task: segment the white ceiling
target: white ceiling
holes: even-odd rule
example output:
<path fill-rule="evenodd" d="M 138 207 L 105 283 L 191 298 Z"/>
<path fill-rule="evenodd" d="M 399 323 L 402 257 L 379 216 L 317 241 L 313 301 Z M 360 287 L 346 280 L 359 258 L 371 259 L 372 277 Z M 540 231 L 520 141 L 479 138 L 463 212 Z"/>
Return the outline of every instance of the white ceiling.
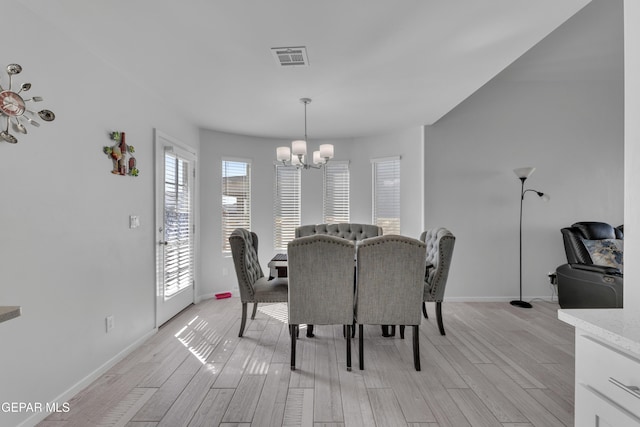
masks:
<path fill-rule="evenodd" d="M 169 106 L 201 127 L 234 133 L 283 138 L 301 137 L 304 131 L 304 108 L 298 98 L 307 97 L 314 99 L 307 109 L 309 138 L 334 138 L 359 136 L 432 123 L 440 118 L 587 4 L 590 0 L 279 0 L 19 0 L 26 6 L 86 46 L 88 50 L 119 69 L 147 90 L 160 95 Z M 310 64 L 308 68 L 281 68 L 274 59 L 269 48 L 284 46 L 306 46 Z"/>

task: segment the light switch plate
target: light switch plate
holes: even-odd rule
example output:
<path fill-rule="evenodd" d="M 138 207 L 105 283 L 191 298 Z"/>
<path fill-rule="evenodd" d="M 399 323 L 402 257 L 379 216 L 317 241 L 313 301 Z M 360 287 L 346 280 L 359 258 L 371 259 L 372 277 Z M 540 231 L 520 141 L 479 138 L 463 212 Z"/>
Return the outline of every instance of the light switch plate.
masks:
<path fill-rule="evenodd" d="M 140 226 L 140 223 L 139 216 L 135 215 L 130 215 L 129 218 L 129 226 L 131 229 L 136 228 Z"/>
<path fill-rule="evenodd" d="M 114 316 L 112 315 L 110 315 L 105 318 L 105 320 L 106 332 L 109 333 L 114 327 Z"/>

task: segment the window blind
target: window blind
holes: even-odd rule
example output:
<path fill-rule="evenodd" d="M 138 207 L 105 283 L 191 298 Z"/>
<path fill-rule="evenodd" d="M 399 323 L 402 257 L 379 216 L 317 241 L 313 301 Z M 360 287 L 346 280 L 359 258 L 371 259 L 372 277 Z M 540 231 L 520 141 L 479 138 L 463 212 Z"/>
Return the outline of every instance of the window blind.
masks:
<path fill-rule="evenodd" d="M 295 235 L 295 229 L 301 224 L 301 174 L 300 170 L 290 166 L 279 165 L 275 165 L 274 204 L 274 249 L 278 251 L 286 251 L 288 242 L 294 239 Z"/>
<path fill-rule="evenodd" d="M 251 229 L 251 163 L 243 161 L 222 160 L 222 252 L 230 254 L 229 236 L 237 228 Z"/>
<path fill-rule="evenodd" d="M 336 162 L 332 161 L 324 165 L 323 202 L 323 222 L 328 223 L 348 223 L 350 219 L 350 179 L 349 162 L 344 161 Z"/>
<path fill-rule="evenodd" d="M 383 234 L 400 234 L 400 157 L 377 159 L 372 160 L 373 180 L 373 223 L 383 228 Z"/>
<path fill-rule="evenodd" d="M 190 161 L 182 158 L 172 152 L 165 152 L 165 192 L 164 226 L 165 246 L 164 255 L 165 259 L 164 282 L 164 298 L 168 298 L 185 288 L 193 284 L 193 242 L 192 235 L 193 231 L 192 202 L 192 182 L 191 178 L 193 173 Z"/>

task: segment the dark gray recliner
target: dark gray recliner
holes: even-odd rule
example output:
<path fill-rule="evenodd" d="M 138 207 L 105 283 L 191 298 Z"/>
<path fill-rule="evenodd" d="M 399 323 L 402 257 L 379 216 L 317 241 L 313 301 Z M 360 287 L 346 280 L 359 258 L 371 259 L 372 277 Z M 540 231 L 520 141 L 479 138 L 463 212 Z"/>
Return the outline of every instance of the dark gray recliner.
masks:
<path fill-rule="evenodd" d="M 558 298 L 561 308 L 623 308 L 623 273 L 620 269 L 610 266 L 594 264 L 591 256 L 583 240 L 595 240 L 612 239 L 623 240 L 623 226 L 615 227 L 603 222 L 578 222 L 569 227 L 561 229 L 568 263 L 560 266 L 556 269 L 558 292 Z"/>

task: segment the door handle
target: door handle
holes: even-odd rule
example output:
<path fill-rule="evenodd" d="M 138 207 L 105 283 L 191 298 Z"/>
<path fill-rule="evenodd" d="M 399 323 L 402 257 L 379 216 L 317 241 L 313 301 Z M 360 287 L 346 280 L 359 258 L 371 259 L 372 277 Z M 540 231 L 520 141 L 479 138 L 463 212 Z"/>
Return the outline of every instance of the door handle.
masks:
<path fill-rule="evenodd" d="M 159 241 L 158 244 L 161 245 L 165 245 L 165 247 L 168 243 L 167 241 Z"/>

